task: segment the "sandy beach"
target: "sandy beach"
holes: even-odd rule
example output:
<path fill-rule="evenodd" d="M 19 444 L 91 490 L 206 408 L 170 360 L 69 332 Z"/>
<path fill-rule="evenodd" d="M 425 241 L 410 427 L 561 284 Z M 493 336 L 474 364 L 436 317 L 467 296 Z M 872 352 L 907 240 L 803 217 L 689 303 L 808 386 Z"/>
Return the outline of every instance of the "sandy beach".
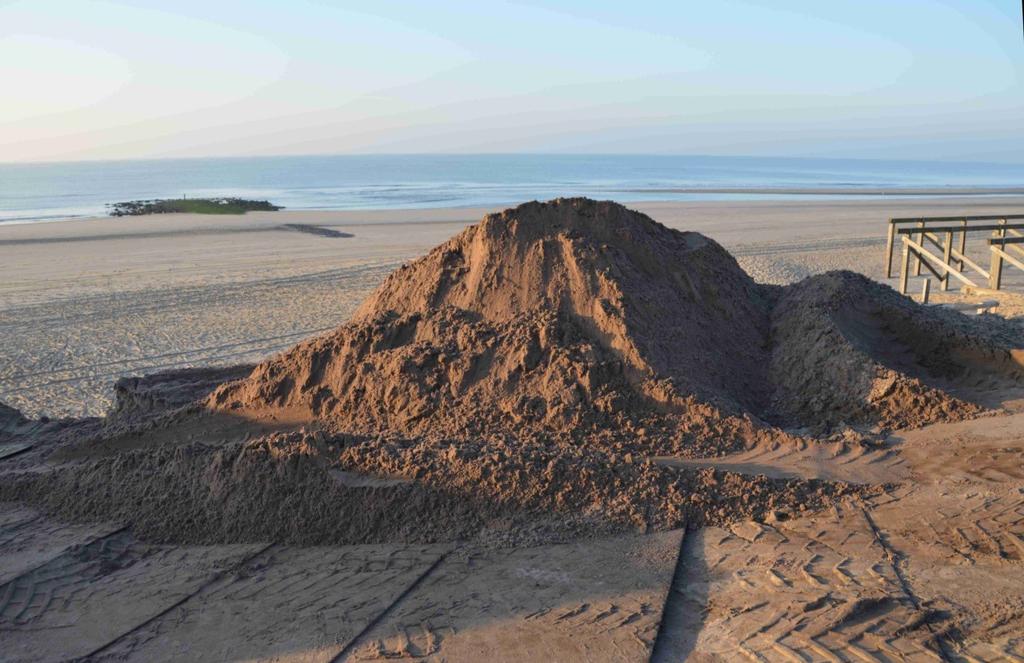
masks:
<path fill-rule="evenodd" d="M 427 250 L 494 209 L 456 208 L 415 210 L 255 212 L 242 216 L 163 215 L 0 225 L 0 330 L 5 340 L 0 352 L 0 399 L 33 416 L 101 415 L 109 405 L 115 379 L 171 368 L 252 362 L 341 324 L 391 270 Z M 648 202 L 629 205 L 672 228 L 702 232 L 721 243 L 758 282 L 785 284 L 832 269 L 851 269 L 880 279 L 886 219 L 891 216 L 993 214 L 1022 209 L 1024 197 L 945 197 L 931 198 L 731 202 Z"/>
<path fill-rule="evenodd" d="M 480 219 L 486 209 L 359 212 L 274 212 L 235 217 L 172 215 L 0 227 L 4 345 L 0 397 L 31 416 L 0 406 L 0 642 L 11 660 L 285 660 L 289 661 L 478 660 L 680 661 L 1017 660 L 1023 655 L 1020 565 L 1024 557 L 1021 327 L 1013 315 L 969 316 L 910 300 L 879 284 L 887 216 L 1011 213 L 1021 198 L 631 204 L 666 225 L 614 203 L 577 199 L 530 203 Z M 40 416 L 104 415 L 53 421 Z"/>
<path fill-rule="evenodd" d="M 239 8 L 216 2 L 142 3 L 0 2 L 0 68 L 13 103 L 0 104 L 0 663 L 534 663 L 1024 663 L 1024 18 L 1012 2 L 827 3 L 371 3 L 265 1 Z"/>

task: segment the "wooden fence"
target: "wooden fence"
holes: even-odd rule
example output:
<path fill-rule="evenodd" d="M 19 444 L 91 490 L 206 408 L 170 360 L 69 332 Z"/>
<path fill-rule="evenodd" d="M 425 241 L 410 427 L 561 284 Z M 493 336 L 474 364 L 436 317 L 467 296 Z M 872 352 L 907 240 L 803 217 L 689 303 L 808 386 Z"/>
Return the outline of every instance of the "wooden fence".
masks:
<path fill-rule="evenodd" d="M 899 277 L 899 291 L 905 295 L 910 275 L 919 276 L 924 268 L 938 280 L 942 290 L 948 290 L 951 278 L 965 285 L 978 287 L 975 274 L 985 279 L 990 289 L 1001 289 L 1004 262 L 1024 271 L 1024 213 L 1010 215 L 900 218 L 889 218 L 886 252 L 885 273 L 887 278 L 892 278 L 892 263 L 897 237 L 902 244 L 902 258 Z M 988 270 L 967 255 L 967 237 L 968 233 L 989 233 Z M 923 298 L 927 299 L 930 280 L 926 280 Z"/>

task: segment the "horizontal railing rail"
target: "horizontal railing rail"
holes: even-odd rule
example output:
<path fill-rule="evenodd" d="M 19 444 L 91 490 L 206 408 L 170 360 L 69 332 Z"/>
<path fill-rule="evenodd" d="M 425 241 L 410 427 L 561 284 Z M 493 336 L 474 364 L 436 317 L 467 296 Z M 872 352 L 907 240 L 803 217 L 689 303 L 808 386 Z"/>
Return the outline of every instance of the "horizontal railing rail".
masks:
<path fill-rule="evenodd" d="M 923 231 L 935 233 L 940 232 L 962 232 L 963 226 L 924 226 L 926 227 L 904 228 L 897 229 L 897 233 L 901 235 L 914 235 L 919 234 Z M 968 231 L 976 231 L 980 232 L 989 231 L 1015 229 L 1019 230 L 1024 229 L 1024 223 L 1018 223 L 1016 224 L 988 224 L 968 227 Z"/>
<path fill-rule="evenodd" d="M 970 221 L 1024 219 L 1024 214 L 1012 214 L 1008 215 L 975 215 L 916 217 L 902 217 L 889 219 L 890 223 L 914 223 L 923 221 L 926 222 L 961 221 L 965 220 Z"/>

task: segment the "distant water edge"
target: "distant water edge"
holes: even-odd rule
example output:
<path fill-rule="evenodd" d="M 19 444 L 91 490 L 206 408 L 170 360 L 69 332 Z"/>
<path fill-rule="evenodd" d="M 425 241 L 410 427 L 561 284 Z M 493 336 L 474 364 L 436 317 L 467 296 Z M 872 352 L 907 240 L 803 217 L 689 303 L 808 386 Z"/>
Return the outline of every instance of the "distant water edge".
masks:
<path fill-rule="evenodd" d="M 346 155 L 277 157 L 178 159 L 21 164 L 0 164 L 0 223 L 39 222 L 107 214 L 106 204 L 137 199 L 228 196 L 269 200 L 290 209 L 397 209 L 488 206 L 579 195 L 624 201 L 879 197 L 890 195 L 989 194 L 1024 193 L 1024 165 L 794 158 L 621 155 Z"/>

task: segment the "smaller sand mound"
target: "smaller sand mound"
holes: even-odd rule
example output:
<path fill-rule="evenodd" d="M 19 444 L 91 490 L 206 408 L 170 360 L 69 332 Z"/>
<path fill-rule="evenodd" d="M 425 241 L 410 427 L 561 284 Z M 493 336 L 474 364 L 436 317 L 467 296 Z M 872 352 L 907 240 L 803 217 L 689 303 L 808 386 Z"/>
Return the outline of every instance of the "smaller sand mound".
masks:
<path fill-rule="evenodd" d="M 0 443 L 7 441 L 15 436 L 28 422 L 20 411 L 5 404 L 0 401 Z"/>
<path fill-rule="evenodd" d="M 20 411 L 1 402 L 0 403 L 0 431 L 7 431 L 23 425 L 27 420 Z"/>
<path fill-rule="evenodd" d="M 149 417 L 160 412 L 172 410 L 201 400 L 223 383 L 245 377 L 253 370 L 252 364 L 219 368 L 190 368 L 165 371 L 138 377 L 127 377 L 119 379 L 114 385 L 114 402 L 108 415 L 110 419 L 128 420 L 139 417 Z"/>
<path fill-rule="evenodd" d="M 973 390 L 1014 385 L 1021 377 L 1022 342 L 1016 329 L 995 320 L 977 320 L 937 307 L 922 306 L 884 286 L 853 272 L 835 272 L 809 278 L 782 290 L 772 315 L 773 350 L 770 373 L 775 389 L 775 408 L 789 421 L 821 427 L 858 422 L 876 424 L 886 428 L 909 428 L 939 421 L 955 421 L 978 415 L 985 409 L 969 400 Z M 950 391 L 968 396 L 952 396 Z"/>

